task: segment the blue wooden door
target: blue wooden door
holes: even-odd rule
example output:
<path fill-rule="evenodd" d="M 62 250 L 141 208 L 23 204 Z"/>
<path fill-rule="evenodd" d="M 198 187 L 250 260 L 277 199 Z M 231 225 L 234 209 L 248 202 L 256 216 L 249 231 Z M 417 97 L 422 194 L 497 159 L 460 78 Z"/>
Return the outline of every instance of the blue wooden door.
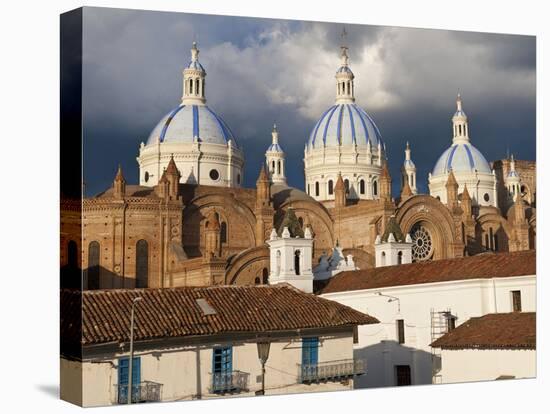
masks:
<path fill-rule="evenodd" d="M 118 380 L 119 394 L 118 403 L 127 403 L 128 393 L 129 367 L 129 358 L 119 358 L 118 371 Z M 140 365 L 140 357 L 133 357 L 132 376 L 132 402 L 137 402 L 139 399 L 139 385 L 141 381 Z"/>
<path fill-rule="evenodd" d="M 302 381 L 310 381 L 315 379 L 317 374 L 318 355 L 318 351 L 319 341 L 318 337 L 311 337 L 307 338 L 302 338 Z"/>

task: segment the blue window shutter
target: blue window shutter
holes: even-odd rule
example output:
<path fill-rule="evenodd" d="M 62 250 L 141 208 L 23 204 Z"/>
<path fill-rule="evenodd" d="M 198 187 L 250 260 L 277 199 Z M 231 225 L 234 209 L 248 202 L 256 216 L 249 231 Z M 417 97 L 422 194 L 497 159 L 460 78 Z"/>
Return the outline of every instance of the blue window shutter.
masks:
<path fill-rule="evenodd" d="M 141 375 L 140 371 L 141 365 L 141 361 L 140 357 L 134 357 L 133 359 L 132 374 L 132 384 L 135 385 L 139 384 L 141 381 Z"/>
<path fill-rule="evenodd" d="M 232 371 L 232 347 L 222 347 L 218 348 L 214 348 L 213 351 L 212 369 L 214 373 L 226 373 Z"/>
<path fill-rule="evenodd" d="M 119 385 L 127 385 L 128 383 L 129 367 L 128 363 L 129 359 L 127 358 L 121 358 L 119 359 L 118 370 L 118 381 Z"/>
<path fill-rule="evenodd" d="M 232 372 L 232 347 L 228 347 L 227 350 L 227 354 L 226 369 L 227 371 L 225 372 Z"/>
<path fill-rule="evenodd" d="M 319 341 L 317 337 L 313 337 L 309 338 L 302 338 L 302 365 L 316 365 L 318 362 L 318 349 Z"/>

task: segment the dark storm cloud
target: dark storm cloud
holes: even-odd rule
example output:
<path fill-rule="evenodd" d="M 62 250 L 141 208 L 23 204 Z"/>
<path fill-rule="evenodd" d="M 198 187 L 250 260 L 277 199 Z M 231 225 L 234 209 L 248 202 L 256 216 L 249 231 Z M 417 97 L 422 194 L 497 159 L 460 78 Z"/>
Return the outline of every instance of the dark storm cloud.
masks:
<path fill-rule="evenodd" d="M 179 103 L 181 96 L 181 69 L 188 63 L 190 43 L 197 38 L 201 52 L 200 59 L 207 71 L 207 96 L 209 105 L 227 121 L 243 146 L 246 158 L 245 186 L 253 186 L 269 140 L 271 127 L 276 120 L 288 159 L 288 176 L 290 185 L 303 188 L 303 148 L 316 119 L 334 100 L 334 73 L 339 63 L 342 25 L 324 23 L 87 8 L 84 13 L 84 98 L 85 178 L 89 195 L 109 187 L 118 163 L 122 163 L 128 182 L 137 183 L 138 172 L 136 159 L 139 143 L 145 140 L 160 118 Z M 420 190 L 426 191 L 427 175 L 441 153 L 451 142 L 450 119 L 455 109 L 455 95 L 460 90 L 469 119 L 472 142 L 491 160 L 503 158 L 508 150 L 525 159 L 535 159 L 535 41 L 533 37 L 354 25 L 346 25 L 352 68 L 356 76 L 357 103 L 371 113 L 381 131 L 387 146 L 396 196 L 405 141 L 411 141 Z"/>

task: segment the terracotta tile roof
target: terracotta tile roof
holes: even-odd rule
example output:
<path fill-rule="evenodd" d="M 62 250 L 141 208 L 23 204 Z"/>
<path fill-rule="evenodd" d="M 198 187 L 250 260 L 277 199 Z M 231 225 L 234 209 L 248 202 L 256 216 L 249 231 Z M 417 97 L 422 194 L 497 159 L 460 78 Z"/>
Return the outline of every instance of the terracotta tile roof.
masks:
<path fill-rule="evenodd" d="M 136 304 L 136 324 L 134 333 L 136 341 L 166 337 L 179 337 L 225 333 L 281 331 L 298 329 L 349 326 L 378 323 L 377 319 L 346 306 L 314 295 L 302 292 L 288 285 L 272 286 L 243 286 L 191 287 L 156 289 L 124 289 L 78 292 L 62 291 L 62 300 L 75 303 L 75 297 L 82 296 L 82 345 L 124 341 L 128 340 L 131 304 L 135 297 L 142 296 L 142 300 Z M 79 331 L 69 328 L 79 324 L 73 320 L 80 317 L 80 312 L 72 312 L 73 317 L 65 314 L 60 331 L 65 335 L 65 331 L 74 333 Z M 204 314 L 205 302 L 214 309 L 215 314 Z M 200 297 L 206 301 L 197 301 Z"/>
<path fill-rule="evenodd" d="M 513 313 L 503 313 L 489 314 L 479 317 L 470 319 L 432 343 L 430 346 L 447 349 L 536 349 L 536 312 L 515 312 Z"/>
<path fill-rule="evenodd" d="M 461 280 L 532 275 L 536 274 L 536 250 L 508 253 L 487 253 L 469 257 L 431 261 L 343 272 L 330 279 L 322 285 L 316 284 L 316 291 L 320 294 L 338 292 L 418 284 Z"/>

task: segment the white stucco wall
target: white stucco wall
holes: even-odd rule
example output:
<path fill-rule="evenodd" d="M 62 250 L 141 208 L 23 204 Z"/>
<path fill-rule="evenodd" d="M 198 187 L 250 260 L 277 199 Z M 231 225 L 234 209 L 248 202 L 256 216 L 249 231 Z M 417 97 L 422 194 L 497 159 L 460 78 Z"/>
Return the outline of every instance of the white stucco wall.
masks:
<path fill-rule="evenodd" d="M 512 376 L 515 378 L 532 378 L 536 376 L 536 350 L 512 350 L 508 349 L 500 350 L 481 350 L 471 349 L 449 350 L 444 349 L 441 351 L 442 363 L 442 368 L 441 372 L 443 383 L 450 383 L 487 380 L 494 380 L 501 376 Z"/>
<path fill-rule="evenodd" d="M 214 346 L 233 345 L 233 358 L 232 368 L 249 374 L 249 392 L 238 394 L 240 396 L 249 396 L 261 389 L 261 365 L 258 359 L 256 342 L 231 341 L 228 337 L 228 342 L 193 346 L 182 346 L 144 351 L 137 350 L 134 355 L 141 357 L 141 381 L 151 381 L 163 384 L 162 393 L 162 401 L 186 400 L 196 398 L 220 398 L 209 392 L 212 368 L 212 354 Z M 327 382 L 323 384 L 297 384 L 302 355 L 302 343 L 300 338 L 289 337 L 272 342 L 266 368 L 266 394 L 275 394 L 353 389 L 353 380 L 346 383 L 334 382 Z M 128 352 L 120 354 L 98 354 L 85 360 L 82 364 L 82 406 L 102 406 L 115 404 L 118 375 L 118 357 L 128 357 Z M 338 361 L 353 358 L 353 335 L 351 329 L 349 331 L 319 336 L 318 362 Z M 78 372 L 81 363 L 62 359 L 61 367 L 62 375 Z M 71 395 L 67 395 L 67 400 L 76 400 Z M 77 395 L 78 387 L 71 391 Z"/>
<path fill-rule="evenodd" d="M 511 290 L 521 290 L 522 311 L 536 311 L 536 277 L 528 276 L 488 279 L 480 279 L 402 286 L 324 294 L 323 297 L 333 300 L 378 318 L 381 324 L 362 326 L 358 327 L 359 343 L 355 345 L 355 358 L 367 360 L 367 373 L 355 381 L 355 388 L 390 386 L 396 385 L 395 365 L 410 365 L 412 384 L 432 384 L 432 348 L 428 345 L 432 342 L 431 327 L 431 311 L 449 311 L 457 317 L 456 327 L 471 318 L 491 313 L 512 311 Z M 405 324 L 405 344 L 398 344 L 396 319 L 403 319 Z"/>

